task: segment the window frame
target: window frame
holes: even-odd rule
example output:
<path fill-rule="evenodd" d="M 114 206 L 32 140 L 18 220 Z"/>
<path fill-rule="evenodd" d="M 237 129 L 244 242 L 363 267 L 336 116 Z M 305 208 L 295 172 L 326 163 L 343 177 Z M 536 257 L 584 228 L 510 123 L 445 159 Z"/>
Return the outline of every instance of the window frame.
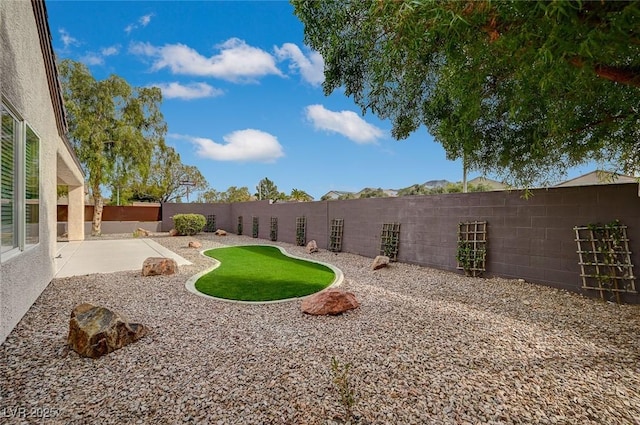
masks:
<path fill-rule="evenodd" d="M 4 252 L 0 252 L 0 264 L 4 262 L 36 247 L 41 243 L 41 233 L 40 229 L 41 221 L 41 216 L 40 209 L 42 202 L 42 180 L 41 176 L 42 164 L 42 138 L 34 128 L 30 125 L 27 122 L 6 97 L 1 97 L 0 111 L 7 113 L 13 118 L 16 123 L 16 134 L 14 134 L 14 189 L 13 200 L 16 205 L 13 213 L 14 217 L 13 230 L 16 234 L 16 238 L 14 243 L 16 246 Z M 38 140 L 38 170 L 37 174 L 38 182 L 38 239 L 36 243 L 26 244 L 26 238 L 27 234 L 26 227 L 26 206 L 27 202 L 26 195 L 26 175 L 27 163 L 26 165 L 27 127 Z M 0 144 L 0 156 L 2 152 L 2 148 Z M 0 235 L 2 230 L 0 227 Z"/>

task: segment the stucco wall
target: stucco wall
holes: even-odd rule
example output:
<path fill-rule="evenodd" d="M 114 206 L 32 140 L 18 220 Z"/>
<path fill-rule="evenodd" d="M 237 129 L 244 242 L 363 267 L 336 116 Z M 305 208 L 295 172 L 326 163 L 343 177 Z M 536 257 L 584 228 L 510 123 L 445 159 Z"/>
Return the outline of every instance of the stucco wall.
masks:
<path fill-rule="evenodd" d="M 493 192 L 347 200 L 303 203 L 286 203 L 250 202 L 230 205 L 228 221 L 233 224 L 224 229 L 235 234 L 238 215 L 244 216 L 244 234 L 251 236 L 251 216 L 260 218 L 259 238 L 269 240 L 269 217 L 278 217 L 278 240 L 295 244 L 295 218 L 304 215 L 307 219 L 307 240 L 315 239 L 320 247 L 326 249 L 328 245 L 328 224 L 333 217 L 344 219 L 343 251 L 373 257 L 379 254 L 381 228 L 384 223 L 401 223 L 398 260 L 451 271 L 456 271 L 457 229 L 459 221 L 487 221 L 488 233 L 487 276 L 493 275 L 514 278 L 522 278 L 528 281 L 565 289 L 591 296 L 598 296 L 597 291 L 583 291 L 573 226 L 594 223 L 609 223 L 616 219 L 628 226 L 632 262 L 637 276 L 640 265 L 640 198 L 638 194 L 638 183 L 533 190 L 532 198 L 523 199 L 520 192 Z M 217 219 L 224 223 L 223 211 L 227 208 L 219 204 L 200 204 L 197 211 L 204 214 L 217 210 Z M 163 204 L 163 213 L 195 212 L 192 204 Z M 625 302 L 640 303 L 640 296 L 625 294 Z M 163 231 L 171 227 L 163 219 Z M 640 289 L 640 279 L 635 285 Z"/>
<path fill-rule="evenodd" d="M 0 6 L 0 59 L 1 63 L 0 86 L 2 93 L 21 116 L 40 137 L 40 243 L 34 247 L 7 260 L 3 259 L 0 265 L 1 280 L 0 289 L 0 344 L 10 332 L 53 278 L 56 236 L 56 164 L 58 147 L 62 142 L 59 136 L 50 95 L 39 38 L 31 2 L 27 1 L 1 1 Z"/>

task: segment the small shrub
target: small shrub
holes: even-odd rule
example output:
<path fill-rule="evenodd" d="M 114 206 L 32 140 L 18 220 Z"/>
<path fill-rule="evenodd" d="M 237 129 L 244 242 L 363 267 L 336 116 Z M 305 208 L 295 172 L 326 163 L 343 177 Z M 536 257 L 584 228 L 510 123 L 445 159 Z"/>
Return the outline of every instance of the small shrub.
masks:
<path fill-rule="evenodd" d="M 206 219 L 204 215 L 198 214 L 177 214 L 172 217 L 174 222 L 174 226 L 180 235 L 184 235 L 189 236 L 194 235 L 202 231 L 206 224 Z"/>

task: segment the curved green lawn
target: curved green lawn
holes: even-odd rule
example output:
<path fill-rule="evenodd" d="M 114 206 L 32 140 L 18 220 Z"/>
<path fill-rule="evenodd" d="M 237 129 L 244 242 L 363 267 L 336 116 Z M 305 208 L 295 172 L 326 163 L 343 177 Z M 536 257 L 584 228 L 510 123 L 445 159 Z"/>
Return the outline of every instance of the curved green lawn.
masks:
<path fill-rule="evenodd" d="M 276 246 L 239 246 L 219 248 L 208 250 L 204 254 L 219 261 L 220 265 L 215 269 L 200 277 L 195 284 L 195 288 L 202 293 L 219 298 L 246 301 L 270 301 L 301 297 L 315 293 L 327 287 L 334 281 L 336 274 L 327 266 L 301 259 L 293 258 L 283 254 Z"/>

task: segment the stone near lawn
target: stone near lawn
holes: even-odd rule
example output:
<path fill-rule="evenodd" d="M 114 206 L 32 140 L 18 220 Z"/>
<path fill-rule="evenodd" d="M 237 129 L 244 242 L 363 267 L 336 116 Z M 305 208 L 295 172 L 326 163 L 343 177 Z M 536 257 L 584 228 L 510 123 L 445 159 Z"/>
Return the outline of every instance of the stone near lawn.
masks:
<path fill-rule="evenodd" d="M 306 251 L 307 253 L 311 253 L 318 252 L 318 248 L 317 244 L 315 240 L 310 240 L 306 246 Z"/>
<path fill-rule="evenodd" d="M 137 228 L 134 233 L 138 236 L 144 236 L 146 237 L 151 236 L 151 232 L 145 229 L 141 228 Z"/>
<path fill-rule="evenodd" d="M 225 230 L 221 229 L 217 229 L 214 233 L 215 235 L 220 236 L 227 236 L 227 232 Z"/>
<path fill-rule="evenodd" d="M 336 289 L 328 289 L 330 290 L 323 291 L 306 298 L 302 302 L 301 309 L 304 313 L 314 315 L 337 315 L 349 310 L 354 309 L 359 307 L 359 303 L 353 293 Z"/>
<path fill-rule="evenodd" d="M 198 241 L 191 241 L 188 243 L 188 247 L 193 248 L 194 248 L 198 249 L 202 247 L 202 244 Z"/>
<path fill-rule="evenodd" d="M 169 236 L 178 236 L 179 234 L 179 232 L 174 228 L 172 228 L 169 232 Z"/>
<path fill-rule="evenodd" d="M 149 257 L 143 262 L 142 273 L 143 276 L 166 275 L 176 274 L 178 267 L 177 262 L 173 259 L 164 257 Z"/>
<path fill-rule="evenodd" d="M 118 349 L 141 338 L 147 334 L 147 328 L 140 324 L 130 323 L 120 315 L 104 307 L 97 306 L 87 303 L 76 306 L 72 312 L 69 324 L 68 346 L 82 356 L 95 359 Z"/>
<path fill-rule="evenodd" d="M 372 271 L 373 270 L 377 270 L 388 266 L 391 259 L 387 256 L 383 256 L 379 255 L 377 256 L 376 256 L 371 266 Z"/>

